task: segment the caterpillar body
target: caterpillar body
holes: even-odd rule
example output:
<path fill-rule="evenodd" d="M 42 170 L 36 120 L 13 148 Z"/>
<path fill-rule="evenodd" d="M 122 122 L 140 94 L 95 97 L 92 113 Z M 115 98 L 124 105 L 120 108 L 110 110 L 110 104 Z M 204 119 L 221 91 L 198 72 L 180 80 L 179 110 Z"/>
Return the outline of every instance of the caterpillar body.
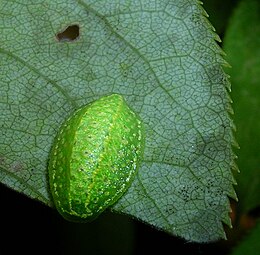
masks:
<path fill-rule="evenodd" d="M 142 122 L 135 112 L 130 109 L 121 95 L 113 94 L 102 98 L 79 109 L 70 116 L 62 125 L 54 142 L 51 152 L 48 169 L 50 188 L 55 206 L 61 215 L 67 220 L 79 222 L 87 222 L 93 220 L 108 207 L 112 205 L 124 194 L 131 184 L 141 163 L 144 147 L 144 130 Z"/>

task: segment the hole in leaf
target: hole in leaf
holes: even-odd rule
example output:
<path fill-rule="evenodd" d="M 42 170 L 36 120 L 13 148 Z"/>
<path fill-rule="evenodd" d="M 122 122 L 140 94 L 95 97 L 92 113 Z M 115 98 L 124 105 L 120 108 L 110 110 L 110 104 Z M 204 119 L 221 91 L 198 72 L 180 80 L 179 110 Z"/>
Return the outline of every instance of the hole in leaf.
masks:
<path fill-rule="evenodd" d="M 75 25 L 68 26 L 66 29 L 61 32 L 56 34 L 56 38 L 57 38 L 59 42 L 71 42 L 77 40 L 79 37 L 79 26 L 75 24 Z"/>

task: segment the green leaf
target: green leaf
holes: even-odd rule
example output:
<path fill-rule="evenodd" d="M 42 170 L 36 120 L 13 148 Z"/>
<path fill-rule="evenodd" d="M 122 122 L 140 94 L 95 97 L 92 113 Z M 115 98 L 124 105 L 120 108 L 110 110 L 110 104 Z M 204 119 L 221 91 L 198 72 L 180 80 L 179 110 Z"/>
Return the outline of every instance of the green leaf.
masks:
<path fill-rule="evenodd" d="M 225 237 L 222 222 L 230 225 L 228 196 L 235 197 L 233 186 L 234 181 L 230 168 L 234 167 L 231 145 L 233 143 L 230 100 L 226 88 L 230 86 L 221 66 L 226 64 L 222 57 L 222 52 L 215 42 L 218 37 L 205 17 L 205 13 L 198 2 L 193 0 L 115 1 L 110 0 L 96 1 L 70 0 L 64 1 L 2 0 L 0 8 L 1 12 L 0 27 L 0 93 L 1 125 L 0 146 L 1 170 L 0 181 L 6 185 L 31 197 L 52 205 L 48 188 L 47 169 L 48 157 L 53 140 L 62 122 L 77 108 L 110 93 L 121 93 L 133 110 L 138 113 L 144 122 L 146 134 L 145 156 L 140 170 L 134 182 L 126 194 L 114 205 L 113 210 L 131 215 L 158 228 L 191 241 L 206 242 Z M 68 26 L 79 27 L 79 35 L 63 34 Z"/>
<path fill-rule="evenodd" d="M 260 237 L 260 224 L 258 221 L 258 223 L 252 230 L 244 240 L 237 246 L 235 248 L 231 254 L 234 255 L 243 255 L 245 254 L 250 255 L 254 255 L 259 253 L 260 247 L 260 241 L 259 243 Z"/>
<path fill-rule="evenodd" d="M 238 156 L 238 166 L 241 172 L 237 177 L 239 186 L 237 190 L 240 201 L 239 205 L 240 209 L 244 213 L 260 205 L 260 156 L 259 158 L 260 124 L 259 112 L 260 106 L 260 46 L 260 2 L 257 0 L 247 0 L 241 2 L 230 21 L 230 26 L 226 34 L 224 41 L 224 48 L 227 54 L 229 63 L 232 65 L 232 69 L 228 70 L 231 76 L 233 86 L 232 97 L 234 101 L 234 112 L 235 110 L 234 120 L 237 127 L 237 140 L 241 149 L 237 152 Z"/>

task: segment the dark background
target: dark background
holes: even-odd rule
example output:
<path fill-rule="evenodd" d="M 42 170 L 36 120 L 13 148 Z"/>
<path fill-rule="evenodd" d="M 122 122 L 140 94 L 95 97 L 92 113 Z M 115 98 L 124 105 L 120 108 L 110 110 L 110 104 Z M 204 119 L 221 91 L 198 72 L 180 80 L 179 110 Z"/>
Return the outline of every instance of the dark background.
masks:
<path fill-rule="evenodd" d="M 0 255 L 13 254 L 53 254 L 57 255 L 64 254 L 71 254 L 75 255 L 80 254 L 102 254 L 124 255 L 137 254 L 178 254 L 185 255 L 208 254 L 212 255 L 217 254 L 228 254 L 229 248 L 227 241 L 223 241 L 209 244 L 200 244 L 190 243 L 184 240 L 177 238 L 123 215 L 115 214 L 108 212 L 101 215 L 98 219 L 91 223 L 80 224 L 67 222 L 57 213 L 55 209 L 48 207 L 37 201 L 31 199 L 0 184 L 1 213 L 0 214 L 1 222 Z"/>

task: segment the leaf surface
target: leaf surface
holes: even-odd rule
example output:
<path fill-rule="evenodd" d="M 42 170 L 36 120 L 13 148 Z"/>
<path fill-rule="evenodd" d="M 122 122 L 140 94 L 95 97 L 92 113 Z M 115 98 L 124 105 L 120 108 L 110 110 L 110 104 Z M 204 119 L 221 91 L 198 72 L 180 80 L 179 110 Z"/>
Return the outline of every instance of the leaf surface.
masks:
<path fill-rule="evenodd" d="M 138 113 L 143 120 L 146 132 L 146 141 L 144 161 L 134 182 L 126 194 L 113 206 L 113 210 L 130 215 L 170 233 L 177 235 L 192 241 L 205 242 L 225 237 L 222 222 L 229 224 L 229 205 L 228 196 L 235 197 L 233 186 L 234 181 L 230 170 L 233 166 L 233 155 L 231 145 L 233 141 L 232 130 L 233 126 L 229 116 L 231 109 L 227 89 L 229 85 L 227 78 L 221 67 L 226 64 L 222 57 L 222 52 L 215 42 L 218 37 L 212 30 L 199 3 L 193 0 L 113 1 L 109 0 L 97 1 L 69 0 L 63 1 L 1 0 L 0 5 L 1 14 L 0 25 L 0 89 L 1 131 L 0 140 L 0 179 L 3 184 L 52 206 L 48 187 L 47 166 L 50 149 L 54 138 L 62 122 L 77 108 L 110 93 L 121 93 L 133 110 Z M 61 41 L 59 35 L 69 26 L 79 26 L 79 37 L 71 41 L 69 36 Z"/>

